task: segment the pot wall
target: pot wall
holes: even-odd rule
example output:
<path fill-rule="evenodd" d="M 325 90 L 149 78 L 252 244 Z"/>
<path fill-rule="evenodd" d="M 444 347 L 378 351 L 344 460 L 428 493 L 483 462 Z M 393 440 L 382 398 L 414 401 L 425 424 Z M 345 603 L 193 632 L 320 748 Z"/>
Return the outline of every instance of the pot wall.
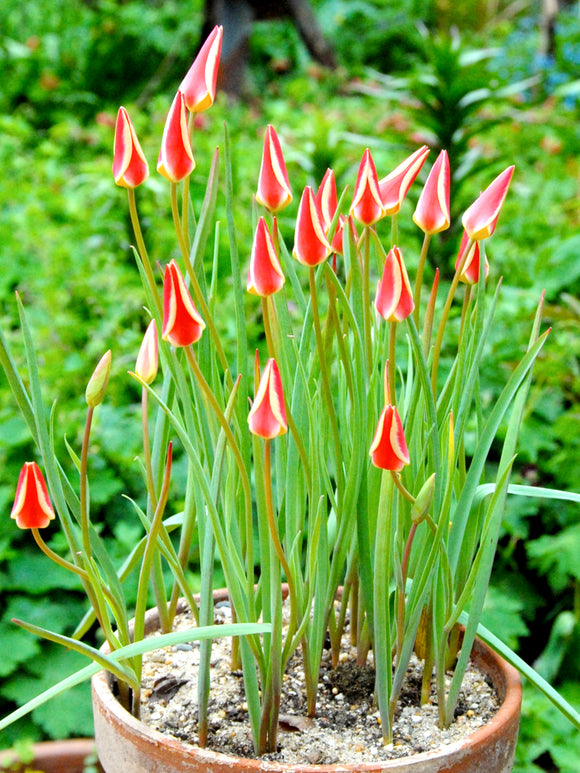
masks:
<path fill-rule="evenodd" d="M 84 773 L 86 759 L 91 759 L 92 770 L 102 771 L 101 766 L 93 767 L 98 764 L 93 761 L 95 753 L 95 742 L 91 739 L 75 739 L 73 740 L 59 741 L 40 743 L 33 745 L 32 750 L 34 757 L 30 763 L 20 765 L 16 765 L 17 757 L 15 752 L 10 751 L 0 752 L 0 766 L 2 770 L 6 766 L 10 773 L 22 773 L 27 770 L 34 770 L 34 773 Z"/>

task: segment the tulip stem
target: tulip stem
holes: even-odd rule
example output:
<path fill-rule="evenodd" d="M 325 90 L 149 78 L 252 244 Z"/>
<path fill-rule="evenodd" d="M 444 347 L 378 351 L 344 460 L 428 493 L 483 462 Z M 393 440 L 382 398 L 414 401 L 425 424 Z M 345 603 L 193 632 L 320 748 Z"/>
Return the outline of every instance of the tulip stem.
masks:
<path fill-rule="evenodd" d="M 200 368 L 194 353 L 193 347 L 190 345 L 185 347 L 186 357 L 202 390 L 211 406 L 224 432 L 237 463 L 244 492 L 246 515 L 251 514 L 251 490 L 247 470 L 241 452 L 230 427 L 227 419 L 219 405 L 215 396 L 211 388 L 207 382 Z"/>
<path fill-rule="evenodd" d="M 444 306 L 435 344 L 432 366 L 431 384 L 433 396 L 436 402 L 437 388 L 437 377 L 442 343 L 446 325 L 459 280 L 474 240 L 470 238 L 467 242 L 458 264 L 451 284 L 448 293 L 446 301 Z"/>
<path fill-rule="evenodd" d="M 94 407 L 88 406 L 83 439 L 82 444 L 80 462 L 80 490 L 79 494 L 80 504 L 81 530 L 83 549 L 87 560 L 91 557 L 90 537 L 89 533 L 88 470 L 88 452 L 91 428 L 94 411 Z"/>
<path fill-rule="evenodd" d="M 162 306 L 157 286 L 146 247 L 144 241 L 137 211 L 135 192 L 133 188 L 127 188 L 130 215 L 133 229 L 137 244 L 137 249 L 140 256 L 142 265 L 153 297 L 159 318 L 162 318 Z"/>
<path fill-rule="evenodd" d="M 171 204 L 174 227 L 182 256 L 191 285 L 196 302 L 200 309 L 201 315 L 208 326 L 213 343 L 221 365 L 225 373 L 229 373 L 229 365 L 218 333 L 215 326 L 214 321 L 201 289 L 190 258 L 188 243 L 185 238 L 179 215 L 179 209 L 177 199 L 177 184 L 172 182 L 170 187 L 171 189 Z"/>
<path fill-rule="evenodd" d="M 391 475 L 393 479 L 394 484 L 399 491 L 403 497 L 405 499 L 412 504 L 415 504 L 416 499 L 406 488 L 402 482 L 400 474 L 396 472 L 391 470 Z"/>
<path fill-rule="evenodd" d="M 157 504 L 157 500 L 152 471 L 151 456 L 151 451 L 149 437 L 148 410 L 148 390 L 143 386 L 142 393 L 142 425 L 144 464 L 147 482 L 147 487 L 151 505 L 151 509 L 155 511 Z"/>
<path fill-rule="evenodd" d="M 185 244 L 189 245 L 189 191 L 190 175 L 187 175 L 183 181 L 182 192 L 182 217 L 181 219 L 183 236 Z"/>
<path fill-rule="evenodd" d="M 33 527 L 31 530 L 36 543 L 41 550 L 45 555 L 59 566 L 76 574 L 88 588 L 91 589 L 91 578 L 86 570 L 63 558 L 50 548 L 43 539 L 38 528 Z M 123 613 L 109 589 L 103 585 L 102 590 L 117 620 L 122 619 Z M 95 597 L 89 589 L 89 597 L 98 620 L 103 630 L 107 631 L 102 622 L 102 611 L 98 605 Z"/>
<path fill-rule="evenodd" d="M 264 462 L 265 496 L 266 510 L 268 525 L 273 546 L 287 581 L 288 585 L 290 605 L 290 620 L 289 629 L 287 633 L 287 640 L 290 641 L 297 626 L 297 600 L 295 583 L 279 537 L 274 510 L 272 492 L 271 461 L 271 440 L 266 438 L 264 448 Z"/>
<path fill-rule="evenodd" d="M 396 370 L 396 335 L 397 323 L 393 321 L 389 323 L 389 349 L 387 366 L 388 370 L 389 394 L 387 397 L 392 405 L 396 405 L 396 392 L 395 388 Z"/>
<path fill-rule="evenodd" d="M 436 269 L 433 283 L 430 295 L 427 304 L 423 326 L 422 339 L 421 341 L 424 355 L 427 359 L 431 344 L 431 340 L 437 293 L 438 289 L 439 275 L 439 269 Z"/>
<path fill-rule="evenodd" d="M 391 611 L 388 595 L 388 579 L 391 573 L 392 548 L 391 543 L 394 499 L 393 484 L 393 477 L 383 474 L 381 480 L 380 494 L 375 537 L 375 563 L 373 575 L 373 616 L 374 624 L 373 649 L 376 672 L 376 692 L 381 722 L 383 740 L 385 744 L 392 742 L 392 728 L 389 703 L 389 697 L 392 691 L 392 672 L 391 653 L 392 649 L 391 630 Z"/>
<path fill-rule="evenodd" d="M 465 292 L 463 302 L 461 317 L 460 328 L 458 340 L 458 349 L 460 348 L 463 338 L 467 317 L 467 313 L 471 296 L 471 285 L 467 284 L 465 288 Z"/>
<path fill-rule="evenodd" d="M 172 462 L 172 447 L 170 442 L 167 454 L 163 481 L 159 498 L 151 524 L 140 569 L 138 584 L 134 624 L 134 641 L 141 641 L 144 636 L 144 618 L 147 606 L 148 584 L 162 522 L 163 515 L 167 501 L 169 490 L 170 477 Z M 136 672 L 140 682 L 141 676 L 141 659 L 137 658 Z"/>
<path fill-rule="evenodd" d="M 291 413 L 290 408 L 285 398 L 285 407 L 288 425 L 304 467 L 306 478 L 307 478 L 309 491 L 311 482 L 310 471 L 310 467 L 305 449 Z M 261 297 L 261 303 L 263 316 L 264 328 L 269 356 L 279 361 L 277 347 L 274 343 L 274 337 L 272 333 L 272 326 L 270 320 L 270 306 L 268 297 Z M 276 319 L 274 307 L 274 319 Z"/>
<path fill-rule="evenodd" d="M 336 415 L 331 391 L 324 346 L 322 338 L 318 303 L 316 291 L 315 267 L 310 267 L 309 272 L 309 283 L 313 317 L 313 321 L 321 375 L 322 385 L 330 423 L 335 451 L 336 474 L 338 495 L 340 501 L 342 499 L 343 492 L 342 487 L 342 457 Z"/>
<path fill-rule="evenodd" d="M 269 298 L 266 296 L 261 296 L 261 303 L 264 328 L 269 356 L 271 358 L 277 359 L 277 353 L 272 334 L 272 328 L 270 322 Z"/>
<path fill-rule="evenodd" d="M 391 217 L 391 246 L 396 246 L 398 243 L 398 217 L 396 211 Z"/>
<path fill-rule="evenodd" d="M 370 376 L 372 372 L 372 348 L 371 325 L 370 288 L 370 226 L 365 226 L 363 234 L 361 238 L 364 240 L 363 259 L 363 321 L 365 345 L 368 375 Z"/>
<path fill-rule="evenodd" d="M 419 327 L 421 293 L 425 263 L 432 235 L 430 233 L 426 233 L 423 241 L 416 275 L 414 297 L 414 317 L 416 326 Z"/>
<path fill-rule="evenodd" d="M 41 535 L 38 528 L 33 527 L 31 530 L 34 538 L 38 546 L 46 556 L 60 566 L 75 573 L 84 581 L 88 581 L 88 575 L 86 571 L 80 567 L 68 561 L 57 554 L 46 544 Z"/>
<path fill-rule="evenodd" d="M 397 621 L 396 625 L 397 631 L 397 645 L 395 662 L 398 664 L 400 660 L 403 647 L 406 598 L 405 600 L 405 590 L 409 559 L 413 541 L 417 528 L 417 523 L 412 523 L 405 546 L 401 564 L 401 586 L 398 590 L 397 607 Z"/>

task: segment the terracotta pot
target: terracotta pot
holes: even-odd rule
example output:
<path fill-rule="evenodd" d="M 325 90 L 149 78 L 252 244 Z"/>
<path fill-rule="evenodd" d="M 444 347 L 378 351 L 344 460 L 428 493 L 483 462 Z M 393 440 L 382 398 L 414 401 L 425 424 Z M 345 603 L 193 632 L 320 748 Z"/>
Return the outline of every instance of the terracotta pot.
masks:
<path fill-rule="evenodd" d="M 522 691 L 519 673 L 480 641 L 476 640 L 472 654 L 473 660 L 491 679 L 502 701 L 500 709 L 490 722 L 462 740 L 436 750 L 400 759 L 371 763 L 343 765 L 298 765 L 238 758 L 189 745 L 164 735 L 137 720 L 121 707 L 112 692 L 110 675 L 103 671 L 93 677 L 92 684 L 95 736 L 99 759 L 106 773 L 354 773 L 358 771 L 368 773 L 383 771 L 395 773 L 508 773 L 512 770 L 518 734 Z M 150 610 L 146 617 L 146 634 L 159 628 L 156 610 Z M 227 593 L 216 592 L 216 601 L 226 597 Z"/>
<path fill-rule="evenodd" d="M 82 773 L 85 769 L 85 762 L 90 762 L 91 770 L 103 771 L 95 759 L 96 748 L 94 739 L 76 739 L 70 740 L 39 743 L 32 746 L 33 760 L 29 763 L 18 763 L 18 755 L 12 751 L 0 752 L 0 770 L 5 768 L 12 773 L 24 773 L 28 770 L 32 770 L 36 773 Z"/>

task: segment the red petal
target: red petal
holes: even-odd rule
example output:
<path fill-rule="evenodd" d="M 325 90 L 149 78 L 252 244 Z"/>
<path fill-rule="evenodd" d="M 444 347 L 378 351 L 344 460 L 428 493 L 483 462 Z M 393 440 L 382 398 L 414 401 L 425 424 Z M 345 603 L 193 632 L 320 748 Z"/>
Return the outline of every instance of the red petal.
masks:
<path fill-rule="evenodd" d="M 284 399 L 280 375 L 275 360 L 269 359 L 261 378 L 256 396 L 248 417 L 249 428 L 252 433 L 266 439 L 271 439 L 287 432 L 287 426 Z"/>
<path fill-rule="evenodd" d="M 173 182 L 178 182 L 191 173 L 195 165 L 188 132 L 186 111 L 183 94 L 178 91 L 170 108 L 165 125 L 157 166 L 157 170 L 168 179 Z"/>
<path fill-rule="evenodd" d="M 370 451 L 373 464 L 382 469 L 400 471 L 410 461 L 402 424 L 396 407 L 387 404 L 381 414 Z"/>
<path fill-rule="evenodd" d="M 193 112 L 201 112 L 207 109 L 213 104 L 215 97 L 222 42 L 223 30 L 221 26 L 216 25 L 204 43 L 188 72 L 179 86 L 179 90 L 183 93 L 186 107 Z"/>
<path fill-rule="evenodd" d="M 400 164 L 388 175 L 379 181 L 380 194 L 385 214 L 390 215 L 397 213 L 409 189 L 419 172 L 429 152 L 428 146 L 422 146 Z"/>
<path fill-rule="evenodd" d="M 296 224 L 293 255 L 301 263 L 312 267 L 321 263 L 328 258 L 332 249 L 325 236 L 321 213 L 318 207 L 314 193 L 311 187 L 307 186 L 304 191 L 300 201 Z"/>
<path fill-rule="evenodd" d="M 268 125 L 265 136 L 256 200 L 271 212 L 276 212 L 283 208 L 291 202 L 292 198 L 286 167 L 279 140 L 273 127 Z"/>
<path fill-rule="evenodd" d="M 164 278 L 163 309 L 163 320 L 162 339 L 175 346 L 186 346 L 199 340 L 205 328 L 205 324 L 196 309 L 190 296 L 182 276 L 174 260 L 166 266 Z"/>
<path fill-rule="evenodd" d="M 247 289 L 250 293 L 262 296 L 272 295 L 281 289 L 285 281 L 272 238 L 265 221 L 262 216 L 258 223 L 253 244 L 247 283 Z"/>
<path fill-rule="evenodd" d="M 433 234 L 438 233 L 450 227 L 450 173 L 448 157 L 446 151 L 442 150 L 432 168 L 419 198 L 416 209 L 413 215 L 413 220 L 426 234 Z"/>
<path fill-rule="evenodd" d="M 327 235 L 337 208 L 337 196 L 335 176 L 333 170 L 328 168 L 322 180 L 316 195 L 316 199 L 321 212 L 324 229 Z"/>
<path fill-rule="evenodd" d="M 512 165 L 505 170 L 489 185 L 472 205 L 465 212 L 462 219 L 462 223 L 469 237 L 476 240 L 483 239 L 493 235 L 502 206 L 507 194 L 515 166 Z"/>
<path fill-rule="evenodd" d="M 366 226 L 370 226 L 382 218 L 385 214 L 380 192 L 376 169 L 370 151 L 366 149 L 360 164 L 352 203 L 350 210 L 350 214 L 361 223 Z"/>
<path fill-rule="evenodd" d="M 470 285 L 477 284 L 479 280 L 480 258 L 480 253 L 483 248 L 478 241 L 474 241 L 471 246 L 469 251 L 469 255 L 464 265 L 459 277 L 460 281 Z M 456 271 L 458 269 L 462 260 L 464 252 L 468 242 L 468 234 L 464 232 L 455 266 Z M 484 262 L 485 278 L 487 278 L 489 271 L 489 265 L 486 257 L 484 257 Z"/>
<path fill-rule="evenodd" d="M 149 175 L 148 165 L 139 142 L 129 115 L 124 107 L 120 107 L 117 116 L 115 128 L 114 151 L 113 165 L 112 169 L 115 182 L 121 187 L 134 188 L 141 184 Z"/>
<path fill-rule="evenodd" d="M 410 284 L 400 249 L 395 246 L 389 252 L 386 259 L 382 279 L 378 288 L 375 303 L 378 312 L 385 320 L 400 322 L 410 315 L 414 308 L 414 303 Z"/>
<path fill-rule="evenodd" d="M 11 513 L 11 517 L 16 520 L 18 527 L 23 529 L 30 528 L 45 528 L 49 523 L 55 517 L 43 476 L 36 462 L 26 462 L 22 468 L 19 477 L 14 504 Z"/>

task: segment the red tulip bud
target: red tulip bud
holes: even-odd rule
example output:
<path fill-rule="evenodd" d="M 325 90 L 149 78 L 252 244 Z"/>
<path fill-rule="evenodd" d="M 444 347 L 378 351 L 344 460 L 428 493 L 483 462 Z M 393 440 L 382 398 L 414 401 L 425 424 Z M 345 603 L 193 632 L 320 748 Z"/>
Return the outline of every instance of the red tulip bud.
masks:
<path fill-rule="evenodd" d="M 268 125 L 265 136 L 263 152 L 256 197 L 257 201 L 271 212 L 276 212 L 288 205 L 292 200 L 292 194 L 290 188 L 286 167 L 278 137 L 273 127 Z"/>
<path fill-rule="evenodd" d="M 308 185 L 304 191 L 300 202 L 296 221 L 295 240 L 293 251 L 293 255 L 300 263 L 313 267 L 325 261 L 333 250 L 326 237 L 321 213 L 312 188 Z"/>
<path fill-rule="evenodd" d="M 275 360 L 270 358 L 261 376 L 256 396 L 248 417 L 249 428 L 252 433 L 266 439 L 271 439 L 287 432 L 287 426 L 283 392 L 280 376 Z"/>
<path fill-rule="evenodd" d="M 207 109 L 214 103 L 222 43 L 223 33 L 223 27 L 216 25 L 204 43 L 188 72 L 178 88 L 183 94 L 186 107 L 193 112 L 201 112 Z"/>
<path fill-rule="evenodd" d="M 391 173 L 379 181 L 380 194 L 385 213 L 388 215 L 396 214 L 399 210 L 406 195 L 409 189 L 419 172 L 429 152 L 428 146 L 422 146 L 394 169 Z"/>
<path fill-rule="evenodd" d="M 54 512 L 43 475 L 35 462 L 26 462 L 22 468 L 19 476 L 15 498 L 11 513 L 11 518 L 15 519 L 18 527 L 22 529 L 35 528 L 44 528 L 48 526 L 50 520 L 55 518 Z"/>
<path fill-rule="evenodd" d="M 491 236 L 494 232 L 501 208 L 506 197 L 515 166 L 510 166 L 499 175 L 481 194 L 478 198 L 465 212 L 462 219 L 462 223 L 469 237 L 477 241 Z"/>
<path fill-rule="evenodd" d="M 337 194 L 335 177 L 333 170 L 327 169 L 316 194 L 316 198 L 321 214 L 325 233 L 327 236 L 337 208 Z"/>
<path fill-rule="evenodd" d="M 427 234 L 436 234 L 450 227 L 450 173 L 448 156 L 445 150 L 442 150 L 432 168 L 420 196 L 412 220 Z"/>
<path fill-rule="evenodd" d="M 120 186 L 128 188 L 135 188 L 145 181 L 149 174 L 148 165 L 131 120 L 125 108 L 120 106 L 116 119 L 114 145 L 114 156 L 112 169 L 115 183 Z"/>
<path fill-rule="evenodd" d="M 381 414 L 370 450 L 373 464 L 382 469 L 396 471 L 400 471 L 405 465 L 409 464 L 410 460 L 401 420 L 396 407 L 388 403 Z"/>
<path fill-rule="evenodd" d="M 345 223 L 347 223 L 347 219 L 342 213 L 339 217 L 334 235 L 332 239 L 331 246 L 333 253 L 343 254 L 343 235 L 344 231 Z M 352 224 L 352 217 L 348 219 Z"/>
<path fill-rule="evenodd" d="M 395 321 L 399 322 L 407 318 L 414 310 L 413 295 L 401 251 L 396 245 L 389 252 L 386 259 L 381 282 L 379 284 L 375 301 L 375 305 L 380 315 L 389 322 Z"/>
<path fill-rule="evenodd" d="M 468 256 L 463 266 L 459 279 L 461 282 L 472 285 L 477 284 L 479 280 L 480 260 L 480 252 L 483 247 L 478 241 L 474 241 L 471 245 Z M 464 232 L 455 266 L 456 271 L 459 266 L 463 258 L 464 252 L 468 242 L 468 234 Z M 489 265 L 486 257 L 484 256 L 484 273 L 486 280 L 489 273 Z"/>
<path fill-rule="evenodd" d="M 260 217 L 254 238 L 247 281 L 247 289 L 250 293 L 261 296 L 271 295 L 279 291 L 285 282 L 285 278 L 281 268 L 272 237 L 264 218 Z"/>
<path fill-rule="evenodd" d="M 370 226 L 386 215 L 381 196 L 376 169 L 370 151 L 366 149 L 360 164 L 355 187 L 353 199 L 350 210 L 350 214 L 363 225 Z"/>
<path fill-rule="evenodd" d="M 163 294 L 163 316 L 162 339 L 177 347 L 189 345 L 199 340 L 205 328 L 205 324 L 194 305 L 182 275 L 173 259 L 165 268 Z"/>
<path fill-rule="evenodd" d="M 190 174 L 195 167 L 195 163 L 189 137 L 185 104 L 182 92 L 178 90 L 166 119 L 157 166 L 157 171 L 172 182 L 178 182 Z"/>

